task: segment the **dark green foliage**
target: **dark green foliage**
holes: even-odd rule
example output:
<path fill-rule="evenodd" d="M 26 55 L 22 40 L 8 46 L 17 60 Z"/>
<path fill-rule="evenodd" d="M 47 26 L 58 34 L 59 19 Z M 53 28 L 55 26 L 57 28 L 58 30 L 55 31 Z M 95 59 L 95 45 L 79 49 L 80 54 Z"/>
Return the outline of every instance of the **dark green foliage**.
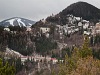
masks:
<path fill-rule="evenodd" d="M 26 27 L 14 26 L 9 26 L 9 29 L 12 31 L 25 31 L 26 29 Z"/>
<path fill-rule="evenodd" d="M 82 47 L 80 51 L 80 56 L 83 58 L 89 56 L 93 55 L 92 54 L 92 49 L 89 48 L 89 40 L 88 36 L 85 36 L 84 40 L 85 39 Z"/>
<path fill-rule="evenodd" d="M 30 39 L 28 35 L 27 37 L 28 34 L 26 34 L 23 32 L 24 33 L 21 32 L 19 33 L 14 35 L 10 34 L 9 37 L 8 43 L 8 47 L 19 52 L 24 55 L 28 55 L 32 53 L 33 51 L 33 44 L 27 40 Z M 28 44 L 28 42 L 29 42 L 29 43 Z"/>
<path fill-rule="evenodd" d="M 71 49 L 70 48 L 66 48 L 62 50 L 62 58 L 64 58 L 67 52 L 68 57 L 71 57 Z"/>
<path fill-rule="evenodd" d="M 57 47 L 57 43 L 52 41 L 52 40 L 49 39 L 44 37 L 38 37 L 40 38 L 36 38 L 35 43 L 36 41 L 36 51 L 44 54 L 46 52 L 49 50 L 54 49 Z"/>
<path fill-rule="evenodd" d="M 4 31 L 4 27 L 2 26 L 0 26 L 0 32 Z"/>
<path fill-rule="evenodd" d="M 58 22 L 59 22 L 59 18 L 57 16 L 53 17 L 51 16 L 47 18 L 46 21 L 55 23 Z"/>
<path fill-rule="evenodd" d="M 94 45 L 93 38 L 94 40 L 93 36 L 91 36 L 90 41 L 90 45 L 93 46 Z"/>
<path fill-rule="evenodd" d="M 60 57 L 59 53 L 56 53 L 52 52 L 52 56 L 50 57 L 55 58 L 60 58 Z"/>
<path fill-rule="evenodd" d="M 93 57 L 99 59 L 100 59 L 100 49 L 97 50 L 93 49 Z"/>
<path fill-rule="evenodd" d="M 72 53 L 73 47 L 70 48 L 68 47 L 65 48 L 60 51 L 62 52 L 58 51 L 60 52 L 55 52 L 55 54 L 52 50 L 52 58 L 64 59 L 67 52 L 68 57 L 71 57 Z"/>
<path fill-rule="evenodd" d="M 55 27 L 56 26 L 52 25 L 50 27 L 50 34 L 54 34 Z"/>
<path fill-rule="evenodd" d="M 16 73 L 22 70 L 23 65 L 21 63 L 21 59 L 19 58 L 17 59 L 16 59 L 15 63 L 16 61 Z"/>
<path fill-rule="evenodd" d="M 15 68 L 12 64 L 12 66 L 8 64 L 8 62 L 6 62 L 6 64 L 3 65 L 2 59 L 0 59 L 0 75 L 15 75 Z"/>
<path fill-rule="evenodd" d="M 75 3 L 69 6 L 60 13 L 61 16 L 66 16 L 68 14 L 73 14 L 75 16 L 82 17 L 84 19 L 88 20 L 95 19 L 99 19 L 100 17 L 100 10 L 94 6 L 85 2 L 79 2 Z"/>
<path fill-rule="evenodd" d="M 94 45 L 97 45 L 95 44 L 99 45 L 100 43 L 100 35 L 96 35 L 94 38 Z"/>
<path fill-rule="evenodd" d="M 2 31 L 0 35 L 0 51 L 5 51 L 6 50 L 6 46 L 7 47 L 20 53 L 23 55 L 26 55 L 24 56 L 32 54 L 34 52 L 35 48 L 37 52 L 44 53 L 48 51 L 48 50 L 55 49 L 57 47 L 57 43 L 49 39 L 48 39 L 44 36 L 38 38 L 36 37 L 37 38 L 34 42 L 35 36 L 34 38 L 34 34 L 26 32 L 25 29 L 26 28 L 21 27 L 21 28 L 17 26 L 13 27 L 11 26 L 9 27 L 13 32 Z M 52 31 L 50 32 L 52 35 L 54 27 L 51 27 L 52 29 Z M 36 43 L 36 49 L 35 46 L 35 41 Z"/>
<path fill-rule="evenodd" d="M 98 33 L 96 36 L 92 36 L 90 40 L 90 45 L 94 47 L 93 50 L 93 57 L 99 59 L 100 59 L 100 48 L 99 50 L 100 44 L 100 35 Z"/>
<path fill-rule="evenodd" d="M 35 41 L 31 42 L 31 39 L 32 38 L 34 38 L 34 35 L 33 37 L 32 35 L 33 34 L 31 34 L 27 32 L 25 32 L 25 28 L 23 27 L 19 28 L 21 27 L 16 26 L 14 27 L 10 26 L 9 28 L 13 31 L 11 32 L 3 31 L 2 27 L 0 27 L 2 30 L 0 34 L 0 51 L 4 52 L 6 49 L 6 47 L 8 47 L 18 52 L 19 52 L 24 55 L 30 55 L 34 50 L 33 46 L 34 46 L 33 42 Z M 32 36 L 32 37 L 30 39 L 30 36 Z"/>

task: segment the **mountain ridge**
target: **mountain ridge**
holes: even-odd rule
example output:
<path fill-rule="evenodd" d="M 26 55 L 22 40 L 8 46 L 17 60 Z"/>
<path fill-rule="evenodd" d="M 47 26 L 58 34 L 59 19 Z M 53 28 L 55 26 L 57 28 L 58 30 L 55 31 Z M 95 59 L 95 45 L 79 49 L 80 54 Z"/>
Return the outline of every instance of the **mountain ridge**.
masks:
<path fill-rule="evenodd" d="M 34 22 L 36 21 L 34 21 L 27 19 L 19 17 L 14 17 L 7 19 L 0 22 L 0 26 L 8 27 L 11 26 L 19 26 L 21 27 L 24 26 L 22 27 L 31 26 L 36 23 Z"/>
<path fill-rule="evenodd" d="M 64 26 L 67 22 L 67 17 L 68 15 L 72 15 L 76 17 L 80 17 L 85 20 L 97 22 L 100 18 L 100 9 L 86 2 L 79 1 L 79 2 L 74 3 L 70 5 L 66 8 L 56 15 L 55 16 L 55 17 L 50 16 L 45 19 L 49 22 L 53 22 L 59 24 L 63 24 Z"/>
<path fill-rule="evenodd" d="M 66 8 L 60 13 L 61 14 L 63 15 L 63 14 L 66 15 L 66 14 L 73 14 L 74 16 L 83 17 L 85 19 L 91 20 L 89 19 L 89 16 L 90 18 L 93 19 L 93 18 L 100 18 L 100 9 L 86 2 L 82 2 L 81 0 L 80 2 L 76 2 L 76 3 L 71 4 L 71 5 Z M 85 15 L 87 14 L 88 15 L 89 15 L 87 19 Z M 91 17 L 93 15 L 93 17 Z M 99 15 L 97 16 L 97 15 Z M 78 13 L 77 13 L 78 12 Z M 99 16 L 99 17 L 98 16 Z"/>

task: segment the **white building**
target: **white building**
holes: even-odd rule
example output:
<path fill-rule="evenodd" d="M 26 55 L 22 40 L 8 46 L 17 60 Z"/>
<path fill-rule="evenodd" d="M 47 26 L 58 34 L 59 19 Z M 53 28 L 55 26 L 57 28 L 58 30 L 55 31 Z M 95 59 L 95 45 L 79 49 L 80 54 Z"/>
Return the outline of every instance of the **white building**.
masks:
<path fill-rule="evenodd" d="M 92 33 L 90 32 L 84 31 L 84 35 L 90 35 Z"/>
<path fill-rule="evenodd" d="M 78 26 L 82 26 L 82 22 L 80 22 L 79 21 Z"/>
<path fill-rule="evenodd" d="M 24 62 L 28 59 L 26 56 L 22 56 L 24 57 L 21 57 L 21 62 L 24 66 Z"/>
<path fill-rule="evenodd" d="M 78 21 L 80 21 L 82 19 L 79 17 L 73 17 Z"/>
<path fill-rule="evenodd" d="M 50 32 L 50 28 L 48 27 L 40 27 L 40 32 L 45 33 Z"/>
<path fill-rule="evenodd" d="M 45 35 L 48 39 L 50 34 L 48 33 L 47 33 Z"/>
<path fill-rule="evenodd" d="M 32 30 L 31 27 L 26 27 L 26 31 L 31 31 Z"/>
<path fill-rule="evenodd" d="M 16 34 L 18 32 L 16 31 L 9 31 L 12 33 Z"/>
<path fill-rule="evenodd" d="M 61 30 L 66 26 L 57 25 L 55 26 L 60 30 Z"/>
<path fill-rule="evenodd" d="M 8 28 L 4 28 L 4 30 L 9 32 L 11 30 Z"/>
<path fill-rule="evenodd" d="M 83 29 L 87 29 L 89 27 L 89 23 L 88 22 L 83 25 Z"/>
<path fill-rule="evenodd" d="M 88 23 L 90 22 L 86 20 L 82 20 L 82 22 Z"/>
<path fill-rule="evenodd" d="M 52 63 L 55 64 L 59 61 L 55 58 L 51 58 Z"/>
<path fill-rule="evenodd" d="M 75 28 L 75 30 L 74 28 L 75 32 L 79 31 L 79 28 Z"/>

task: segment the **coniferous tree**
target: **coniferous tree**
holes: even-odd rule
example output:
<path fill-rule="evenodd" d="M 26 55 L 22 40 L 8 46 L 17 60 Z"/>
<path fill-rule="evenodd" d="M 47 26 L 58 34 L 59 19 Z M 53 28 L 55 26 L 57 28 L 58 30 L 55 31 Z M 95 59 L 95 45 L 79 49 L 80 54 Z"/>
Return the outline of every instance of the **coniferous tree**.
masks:
<path fill-rule="evenodd" d="M 92 54 L 92 51 L 90 47 L 89 49 L 89 40 L 88 36 L 85 36 L 83 45 L 82 46 L 80 52 L 80 56 L 83 58 L 89 56 L 93 55 Z"/>
<path fill-rule="evenodd" d="M 0 75 L 15 75 L 15 69 L 13 65 L 11 67 L 8 63 L 7 61 L 5 65 L 3 65 L 2 59 L 0 59 Z"/>
<path fill-rule="evenodd" d="M 71 55 L 71 57 L 67 57 L 69 56 L 66 54 L 64 63 L 60 64 L 59 68 L 60 67 L 59 73 L 56 75 L 99 75 L 100 73 L 100 60 L 96 59 L 93 59 L 92 51 L 89 47 L 89 40 L 87 36 L 86 35 L 83 46 L 81 47 L 83 48 L 79 48 L 75 47 Z"/>

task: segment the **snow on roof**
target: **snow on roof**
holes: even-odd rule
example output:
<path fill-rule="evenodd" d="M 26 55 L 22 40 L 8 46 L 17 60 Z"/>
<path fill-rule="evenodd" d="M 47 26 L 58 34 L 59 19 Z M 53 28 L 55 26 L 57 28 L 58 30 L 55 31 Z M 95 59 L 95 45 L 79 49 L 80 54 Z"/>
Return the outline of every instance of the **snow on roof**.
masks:
<path fill-rule="evenodd" d="M 84 30 L 84 34 L 89 35 L 92 33 L 85 31 Z"/>
<path fill-rule="evenodd" d="M 74 17 L 75 19 L 79 21 L 80 20 L 82 19 L 79 17 Z"/>
<path fill-rule="evenodd" d="M 79 21 L 78 26 L 82 26 L 82 23 L 80 22 Z"/>
<path fill-rule="evenodd" d="M 82 21 L 84 22 L 88 22 L 90 21 L 84 20 Z"/>
<path fill-rule="evenodd" d="M 8 28 L 4 28 L 5 31 L 10 31 L 10 29 Z"/>
<path fill-rule="evenodd" d="M 78 31 L 79 31 L 79 28 L 76 28 L 73 30 Z"/>

